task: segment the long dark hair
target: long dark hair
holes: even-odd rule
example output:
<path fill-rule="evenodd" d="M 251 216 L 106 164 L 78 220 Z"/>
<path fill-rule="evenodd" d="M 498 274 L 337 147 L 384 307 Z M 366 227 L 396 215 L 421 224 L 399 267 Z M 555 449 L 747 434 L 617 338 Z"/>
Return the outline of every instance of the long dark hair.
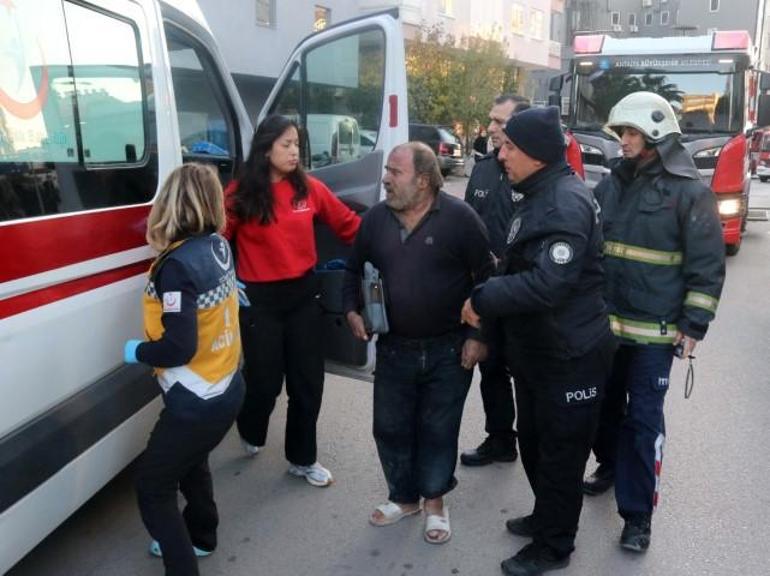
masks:
<path fill-rule="evenodd" d="M 299 127 L 296 122 L 286 117 L 277 114 L 266 117 L 259 125 L 253 137 L 248 158 L 240 170 L 233 208 L 238 218 L 245 221 L 254 218 L 262 225 L 267 225 L 275 219 L 274 200 L 270 178 L 270 161 L 267 155 L 276 140 L 293 126 L 300 134 Z M 306 198 L 308 193 L 307 178 L 300 164 L 287 177 L 295 192 L 294 202 Z"/>

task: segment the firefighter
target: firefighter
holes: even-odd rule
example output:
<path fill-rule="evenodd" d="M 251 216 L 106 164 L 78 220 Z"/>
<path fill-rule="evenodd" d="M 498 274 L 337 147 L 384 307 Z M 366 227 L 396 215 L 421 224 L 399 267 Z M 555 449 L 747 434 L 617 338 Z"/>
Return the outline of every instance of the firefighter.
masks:
<path fill-rule="evenodd" d="M 523 195 L 510 226 L 500 274 L 476 288 L 463 308 L 463 320 L 473 325 L 501 320 L 505 334 L 506 351 L 513 374 L 517 402 L 519 445 L 522 463 L 535 496 L 533 513 L 506 521 L 507 530 L 517 535 L 532 538 L 532 542 L 501 564 L 505 575 L 532 576 L 568 565 L 574 545 L 582 503 L 582 480 L 597 425 L 604 385 L 609 375 L 615 346 L 602 293 L 601 232 L 593 196 L 564 160 L 565 142 L 556 106 L 543 109 L 530 109 L 511 116 L 505 127 L 505 139 L 499 155 L 515 191 Z"/>
<path fill-rule="evenodd" d="M 601 493 L 614 483 L 618 509 L 625 522 L 620 541 L 622 548 L 643 553 L 650 545 L 651 517 L 655 507 L 665 432 L 663 409 L 674 354 L 678 346 L 681 358 L 691 356 L 696 343 L 704 337 L 717 308 L 725 273 L 722 234 L 715 196 L 702 182 L 691 157 L 680 142 L 680 129 L 672 107 L 665 99 L 651 92 L 636 92 L 625 97 L 611 110 L 607 130 L 621 141 L 623 156 L 612 164 L 611 173 L 595 189 L 603 224 L 607 299 L 612 329 L 620 341 L 601 414 L 600 426 L 594 448 L 599 467 L 584 483 L 585 493 Z"/>

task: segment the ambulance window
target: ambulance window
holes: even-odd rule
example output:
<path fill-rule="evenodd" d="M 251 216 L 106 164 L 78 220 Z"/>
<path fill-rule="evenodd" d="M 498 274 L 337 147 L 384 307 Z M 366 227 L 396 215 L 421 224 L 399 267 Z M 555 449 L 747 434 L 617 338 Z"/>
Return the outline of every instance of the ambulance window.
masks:
<path fill-rule="evenodd" d="M 74 82 L 57 86 L 60 91 L 72 93 L 76 97 L 82 143 L 83 162 L 87 164 L 118 163 L 135 163 L 145 157 L 145 141 L 144 102 L 138 49 L 135 29 L 128 23 L 73 4 L 66 4 L 66 15 L 74 75 Z M 93 30 L 99 30 L 99 34 L 94 34 Z"/>
<path fill-rule="evenodd" d="M 58 0 L 30 0 L 10 4 L 5 11 L 12 34 L 0 34 L 0 221 L 146 202 L 153 196 L 157 183 L 157 154 L 148 151 L 156 149 L 154 115 L 147 99 L 150 71 L 144 69 L 143 53 L 146 49 L 135 22 L 126 17 Z"/>
<path fill-rule="evenodd" d="M 209 163 L 217 167 L 224 184 L 232 177 L 236 153 L 236 141 L 233 128 L 232 113 L 225 97 L 226 93 L 216 67 L 202 45 L 182 31 L 167 25 L 168 47 L 180 135 L 183 162 L 195 161 Z"/>
<path fill-rule="evenodd" d="M 299 108 L 299 120 L 306 133 L 304 138 L 307 150 L 304 161 L 310 169 L 356 160 L 370 151 L 371 146 L 361 145 L 362 133 L 367 141 L 376 142 L 383 108 L 383 93 L 385 66 L 385 35 L 381 29 L 370 29 L 327 42 L 304 54 L 302 69 L 294 72 L 270 111 L 292 116 L 292 111 Z"/>

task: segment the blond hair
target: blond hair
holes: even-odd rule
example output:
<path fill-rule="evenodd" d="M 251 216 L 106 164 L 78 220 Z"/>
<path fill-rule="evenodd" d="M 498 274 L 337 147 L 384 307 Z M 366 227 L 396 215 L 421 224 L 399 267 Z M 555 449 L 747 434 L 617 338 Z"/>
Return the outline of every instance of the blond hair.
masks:
<path fill-rule="evenodd" d="M 225 217 L 223 193 L 217 173 L 211 166 L 197 163 L 189 163 L 177 168 L 167 177 L 156 198 L 148 218 L 146 238 L 151 247 L 159 251 L 165 250 L 172 242 L 205 232 L 221 232 L 225 226 Z"/>

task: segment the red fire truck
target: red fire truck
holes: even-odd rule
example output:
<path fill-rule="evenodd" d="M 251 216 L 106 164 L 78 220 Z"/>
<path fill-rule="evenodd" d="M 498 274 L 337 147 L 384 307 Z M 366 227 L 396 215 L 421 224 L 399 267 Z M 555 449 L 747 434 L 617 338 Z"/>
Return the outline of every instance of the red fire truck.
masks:
<path fill-rule="evenodd" d="M 568 127 L 580 143 L 587 183 L 592 187 L 609 171 L 608 161 L 620 154 L 619 144 L 602 130 L 612 107 L 626 94 L 643 90 L 655 92 L 668 100 L 678 115 L 684 145 L 690 152 L 703 180 L 717 194 L 727 254 L 738 253 L 746 223 L 751 175 L 749 157 L 749 139 L 757 121 L 757 94 L 761 74 L 756 69 L 755 53 L 749 33 L 745 31 L 718 31 L 704 36 L 652 38 L 615 38 L 605 35 L 584 35 L 575 37 L 569 96 Z M 559 101 L 565 77 L 552 79 L 551 89 L 557 92 L 553 100 Z"/>

